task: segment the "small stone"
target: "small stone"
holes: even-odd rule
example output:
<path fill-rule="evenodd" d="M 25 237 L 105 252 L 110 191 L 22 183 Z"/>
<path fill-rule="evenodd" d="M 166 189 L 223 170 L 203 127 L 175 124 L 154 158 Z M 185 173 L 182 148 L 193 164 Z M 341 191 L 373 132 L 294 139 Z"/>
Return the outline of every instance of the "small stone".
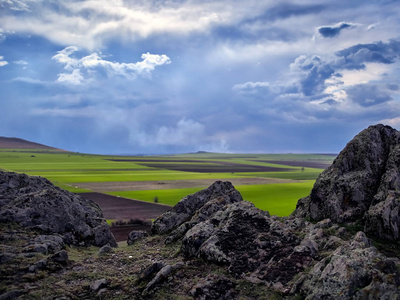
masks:
<path fill-rule="evenodd" d="M 51 259 L 55 262 L 62 264 L 66 264 L 68 261 L 68 252 L 65 250 L 63 250 L 56 253 L 52 256 L 51 255 Z"/>
<path fill-rule="evenodd" d="M 137 241 L 148 236 L 149 234 L 145 231 L 137 230 L 139 231 L 131 231 L 128 236 L 127 244 L 130 245 L 134 244 Z"/>
<path fill-rule="evenodd" d="M 104 279 L 97 280 L 93 283 L 92 283 L 90 287 L 92 291 L 96 292 L 97 291 L 101 289 L 106 287 L 109 283 L 108 280 L 103 278 Z"/>
<path fill-rule="evenodd" d="M 99 249 L 98 254 L 99 255 L 103 255 L 113 253 L 113 248 L 108 244 L 106 245 L 105 245 Z"/>

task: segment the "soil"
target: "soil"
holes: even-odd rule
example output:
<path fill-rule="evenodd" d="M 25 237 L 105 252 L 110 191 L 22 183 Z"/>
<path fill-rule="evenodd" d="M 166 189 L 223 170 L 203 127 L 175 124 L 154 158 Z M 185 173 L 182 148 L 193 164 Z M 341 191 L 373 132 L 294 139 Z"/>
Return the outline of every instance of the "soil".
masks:
<path fill-rule="evenodd" d="M 166 169 L 171 170 L 188 172 L 209 173 L 234 172 L 284 172 L 291 171 L 292 169 L 273 167 L 242 164 L 226 162 L 214 161 L 183 160 L 167 160 L 157 159 L 153 160 L 139 159 L 110 159 L 111 161 L 134 162 L 147 167 L 152 167 L 160 169 Z M 183 163 L 185 164 L 178 164 Z"/>
<path fill-rule="evenodd" d="M 249 178 L 211 179 L 174 180 L 154 181 L 141 181 L 107 182 L 99 182 L 79 183 L 73 184 L 79 188 L 88 189 L 97 192 L 126 191 L 145 190 L 173 189 L 192 188 L 205 188 L 209 186 L 217 180 L 230 181 L 234 186 L 243 185 L 274 184 L 272 183 L 283 183 L 300 182 L 295 180 L 278 179 L 268 178 L 255 178 L 247 177 Z"/>
<path fill-rule="evenodd" d="M 136 231 L 138 230 L 150 232 L 151 225 L 142 225 L 137 224 L 133 225 L 115 226 L 111 226 L 111 231 L 113 234 L 117 242 L 127 241 L 129 233 L 132 231 Z"/>
<path fill-rule="evenodd" d="M 93 192 L 91 193 L 79 193 L 83 197 L 92 200 L 98 204 L 103 212 L 103 214 L 106 219 L 117 220 L 147 220 L 154 219 L 168 210 L 170 207 L 164 205 L 123 198 L 115 196 Z M 126 241 L 129 233 L 134 230 L 139 230 L 150 231 L 150 225 L 142 224 L 132 224 L 134 225 L 112 226 L 111 230 L 117 242 Z"/>
<path fill-rule="evenodd" d="M 170 207 L 165 205 L 129 199 L 115 196 L 92 192 L 90 193 L 81 193 L 80 195 L 85 198 L 89 199 L 95 202 L 99 205 L 103 212 L 104 217 L 107 219 L 119 220 L 140 219 L 145 220 L 158 218 L 157 217 L 167 211 Z"/>
<path fill-rule="evenodd" d="M 314 168 L 325 169 L 331 165 L 331 163 L 326 163 L 314 161 L 287 161 L 267 160 L 255 160 L 253 161 L 261 162 L 278 164 L 296 167 L 301 167 Z"/>

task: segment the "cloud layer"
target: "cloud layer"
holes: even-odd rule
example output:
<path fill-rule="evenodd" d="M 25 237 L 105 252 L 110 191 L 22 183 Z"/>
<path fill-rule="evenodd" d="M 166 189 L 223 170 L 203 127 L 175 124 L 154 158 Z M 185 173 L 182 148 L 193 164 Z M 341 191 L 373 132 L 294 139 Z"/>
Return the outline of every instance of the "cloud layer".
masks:
<path fill-rule="evenodd" d="M 337 152 L 353 136 L 368 125 L 381 122 L 400 128 L 400 64 L 399 7 L 395 1 L 337 1 L 291 0 L 284 3 L 250 0 L 245 2 L 221 0 L 203 1 L 150 1 L 96 0 L 50 2 L 35 0 L 0 0 L 0 96 L 4 117 L 0 121 L 1 135 L 20 137 L 74 151 L 101 153 L 163 153 L 190 152 L 199 150 L 245 152 Z"/>

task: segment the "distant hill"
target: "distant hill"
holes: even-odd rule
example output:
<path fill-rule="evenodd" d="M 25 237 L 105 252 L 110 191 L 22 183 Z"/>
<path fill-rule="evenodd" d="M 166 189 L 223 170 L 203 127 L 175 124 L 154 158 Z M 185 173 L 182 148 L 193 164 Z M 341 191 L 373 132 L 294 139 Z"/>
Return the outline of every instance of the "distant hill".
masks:
<path fill-rule="evenodd" d="M 63 150 L 59 149 L 41 144 L 14 137 L 0 137 L 0 149 L 30 149 L 43 150 L 64 151 L 66 150 Z"/>

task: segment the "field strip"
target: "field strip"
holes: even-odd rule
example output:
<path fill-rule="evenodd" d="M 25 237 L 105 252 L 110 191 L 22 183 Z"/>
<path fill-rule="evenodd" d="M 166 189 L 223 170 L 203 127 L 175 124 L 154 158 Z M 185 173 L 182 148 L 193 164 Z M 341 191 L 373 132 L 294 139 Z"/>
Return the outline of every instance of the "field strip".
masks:
<path fill-rule="evenodd" d="M 202 179 L 174 180 L 152 181 L 134 181 L 112 182 L 100 182 L 78 183 L 70 184 L 76 187 L 102 193 L 105 192 L 147 190 L 174 189 L 193 188 L 205 188 L 209 186 L 217 180 L 230 181 L 234 186 L 241 185 L 273 184 L 278 183 L 289 183 L 302 182 L 297 180 L 269 178 L 231 178 L 229 179 Z"/>

